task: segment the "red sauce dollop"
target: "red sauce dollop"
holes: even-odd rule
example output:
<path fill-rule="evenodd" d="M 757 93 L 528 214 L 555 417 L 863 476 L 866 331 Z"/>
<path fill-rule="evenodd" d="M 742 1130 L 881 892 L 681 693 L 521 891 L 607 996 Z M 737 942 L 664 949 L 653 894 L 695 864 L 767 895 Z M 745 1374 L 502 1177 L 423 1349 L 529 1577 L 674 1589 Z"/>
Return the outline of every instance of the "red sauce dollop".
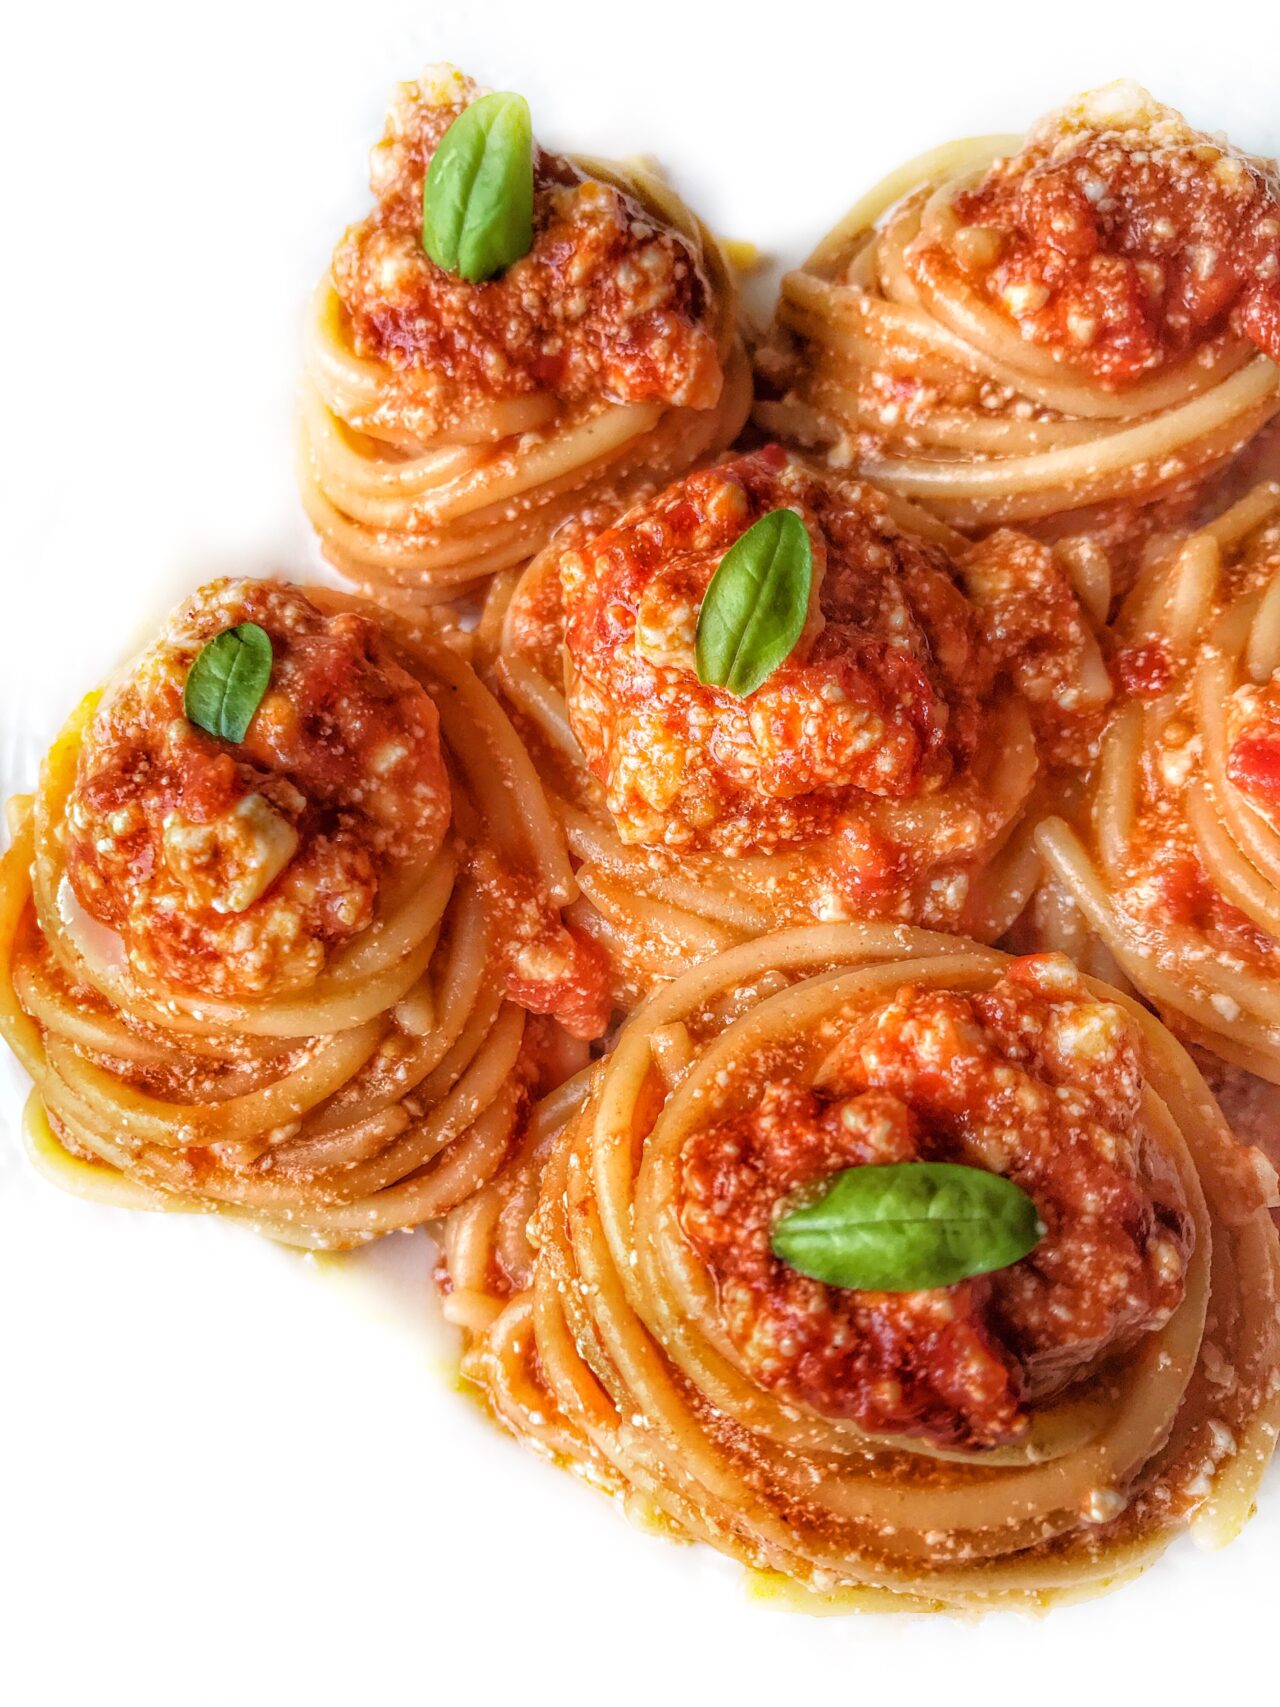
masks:
<path fill-rule="evenodd" d="M 710 286 L 688 242 L 615 186 L 588 175 L 562 157 L 535 148 L 534 242 L 529 253 L 497 277 L 472 284 L 439 268 L 422 249 L 423 183 L 433 155 L 448 126 L 480 92 L 473 82 L 456 76 L 440 90 L 406 83 L 391 111 L 385 139 L 374 152 L 372 186 L 378 199 L 374 212 L 344 235 L 335 252 L 332 274 L 358 350 L 400 368 L 433 369 L 449 392 L 454 415 L 469 397 L 511 397 L 545 390 L 567 400 L 598 399 L 712 407 L 723 385 L 715 337 L 708 327 Z"/>
<path fill-rule="evenodd" d="M 73 889 L 86 911 L 119 932 L 139 973 L 198 993 L 235 998 L 311 981 L 331 951 L 369 926 L 380 883 L 394 869 L 427 861 L 443 841 L 451 815 L 451 791 L 440 748 L 437 710 L 423 687 L 390 655 L 373 620 L 352 612 L 324 615 L 297 589 L 271 582 L 219 581 L 200 589 L 105 700 L 86 733 L 68 809 L 67 870 Z M 273 643 L 272 679 L 241 743 L 222 742 L 187 720 L 182 702 L 188 670 L 204 643 L 242 621 L 261 625 Z"/>
<path fill-rule="evenodd" d="M 1194 129 L 1134 85 L 1122 84 L 1094 92 L 1035 126 L 1021 152 L 996 162 L 979 184 L 957 196 L 953 211 L 961 227 L 984 233 L 980 252 L 996 257 L 978 268 L 964 263 L 965 247 L 921 246 L 912 264 L 940 282 L 947 264 L 957 263 L 991 304 L 1010 317 L 1022 335 L 1106 389 L 1120 390 L 1195 350 L 1228 327 L 1280 361 L 1280 191 L 1273 164 L 1248 157 Z"/>
<path fill-rule="evenodd" d="M 980 1448 L 1016 1440 L 1027 1430 L 1030 1406 L 1052 1402 L 1114 1354 L 1165 1322 L 1181 1300 L 1193 1233 L 1178 1180 L 1142 1135 L 1139 1035 L 1122 1009 L 1093 999 L 1065 957 L 1041 954 L 1012 962 L 1005 977 L 980 994 L 904 986 L 886 1006 L 853 1020 L 817 1090 L 783 1077 L 753 1088 L 744 1111 L 692 1134 L 681 1156 L 681 1225 L 714 1277 L 727 1330 L 753 1379 L 831 1415 L 850 1417 L 872 1432 L 922 1436 L 941 1445 Z M 837 1289 L 799 1273 L 770 1252 L 770 1229 L 786 1208 L 843 1168 L 920 1160 L 959 1162 L 1004 1174 L 1032 1195 L 1047 1232 L 1032 1254 L 1007 1269 L 945 1288 L 898 1294 Z"/>

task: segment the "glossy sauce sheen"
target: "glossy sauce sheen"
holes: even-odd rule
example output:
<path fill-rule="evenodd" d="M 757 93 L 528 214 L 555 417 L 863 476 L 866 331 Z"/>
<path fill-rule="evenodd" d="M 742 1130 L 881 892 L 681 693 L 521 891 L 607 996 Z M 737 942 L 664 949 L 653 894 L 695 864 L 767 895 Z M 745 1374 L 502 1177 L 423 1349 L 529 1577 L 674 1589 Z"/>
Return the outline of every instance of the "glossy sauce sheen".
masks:
<path fill-rule="evenodd" d="M 545 391 L 569 401 L 599 399 L 710 408 L 720 396 L 722 377 L 714 336 L 706 324 L 710 287 L 690 246 L 617 188 L 586 175 L 566 159 L 535 147 L 534 243 L 530 253 L 496 278 L 472 284 L 440 269 L 422 249 L 423 182 L 433 154 L 450 123 L 481 91 L 457 74 L 429 90 L 407 84 L 392 108 L 386 137 L 373 154 L 372 186 L 378 199 L 375 211 L 345 234 L 335 253 L 332 277 L 347 314 L 356 351 L 401 368 L 431 370 L 459 406 L 466 396 L 504 398 Z"/>
<path fill-rule="evenodd" d="M 1228 326 L 1280 361 L 1280 190 L 1271 167 L 1208 138 L 1131 84 L 1119 84 L 1084 97 L 1036 126 L 1021 153 L 996 162 L 981 183 L 957 197 L 953 208 L 959 235 L 955 244 L 918 242 L 908 259 L 916 276 L 941 282 L 955 268 L 1028 339 L 1105 389 L 1121 390 L 1202 346 Z"/>
<path fill-rule="evenodd" d="M 1239 690 L 1229 710 L 1228 728 L 1229 732 L 1228 774 L 1232 783 L 1248 796 L 1253 805 L 1274 827 L 1280 823 L 1280 684 L 1274 678 L 1258 686 Z"/>
<path fill-rule="evenodd" d="M 873 488 L 818 472 L 774 447 L 687 477 L 584 547 L 561 555 L 571 721 L 623 840 L 684 850 L 715 848 L 736 852 L 810 842 L 852 818 L 858 797 L 902 800 L 933 794 L 970 766 L 978 746 L 984 707 L 1004 674 L 1016 681 L 1051 740 L 1070 742 L 1076 719 L 1073 688 L 1086 638 L 1073 594 L 1048 548 L 1007 532 L 980 546 L 961 571 L 937 548 L 900 530 Z M 725 552 L 760 516 L 786 505 L 806 524 L 813 552 L 813 587 L 806 627 L 789 658 L 755 692 L 743 698 L 697 679 L 695 633 L 702 598 Z"/>
<path fill-rule="evenodd" d="M 326 617 L 297 592 L 276 584 L 216 582 L 195 596 L 102 704 L 87 733 L 68 810 L 67 868 L 76 896 L 89 914 L 120 932 L 137 971 L 187 990 L 226 997 L 257 995 L 312 980 L 330 952 L 369 926 L 380 882 L 388 870 L 429 860 L 447 833 L 451 800 L 433 703 L 419 683 L 386 652 L 373 621 L 351 612 Z M 201 646 L 230 625 L 257 622 L 271 638 L 274 657 L 270 683 L 241 744 L 221 742 L 187 721 L 182 707 L 186 675 Z"/>
<path fill-rule="evenodd" d="M 818 1090 L 773 1073 L 742 1113 L 694 1133 L 681 1156 L 682 1227 L 717 1282 L 725 1327 L 754 1379 L 832 1416 L 852 1418 L 871 1432 L 919 1435 L 945 1447 L 980 1448 L 1015 1441 L 1026 1431 L 1031 1408 L 1059 1398 L 1110 1356 L 1165 1322 L 1180 1301 L 1193 1235 L 1179 1184 L 1143 1137 L 1140 1111 L 1142 1076 L 1138 1034 L 1122 1009 L 1093 1000 L 1064 956 L 1038 955 L 1018 960 L 989 992 L 970 994 L 905 987 L 881 1010 L 852 1019 Z M 920 1160 L 959 1162 L 1005 1175 L 1029 1193 L 1047 1230 L 1035 1252 L 1009 1268 L 949 1287 L 895 1294 L 845 1291 L 801 1275 L 770 1253 L 769 1233 L 779 1215 L 843 1167 Z"/>
<path fill-rule="evenodd" d="M 307 986 L 323 969 L 331 953 L 371 925 L 380 888 L 399 871 L 423 872 L 450 830 L 452 799 L 435 706 L 424 686 L 396 660 L 373 619 L 350 611 L 324 616 L 301 592 L 277 583 L 217 582 L 197 593 L 109 695 L 89 726 L 68 808 L 67 870 L 76 898 L 89 914 L 120 934 L 135 974 L 197 994 L 233 1000 Z M 459 833 L 465 875 L 482 891 L 495 972 L 512 1000 L 532 1013 L 554 1013 L 572 1035 L 600 1035 L 610 1012 L 605 962 L 597 946 L 565 923 L 532 874 Z M 203 644 L 229 626 L 256 621 L 273 641 L 271 681 L 241 744 L 216 739 L 186 720 L 182 694 L 191 663 Z"/>

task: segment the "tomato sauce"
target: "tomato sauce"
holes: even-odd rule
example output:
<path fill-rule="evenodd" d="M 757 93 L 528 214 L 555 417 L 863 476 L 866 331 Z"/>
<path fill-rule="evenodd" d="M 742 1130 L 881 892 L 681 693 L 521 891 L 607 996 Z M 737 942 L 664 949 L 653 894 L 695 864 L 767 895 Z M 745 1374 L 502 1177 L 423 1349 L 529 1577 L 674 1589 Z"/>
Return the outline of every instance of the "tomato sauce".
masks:
<path fill-rule="evenodd" d="M 497 968 L 510 998 L 531 1013 L 552 1016 L 575 1038 L 591 1041 L 605 1031 L 613 1007 L 607 957 L 594 941 L 574 925 L 568 924 L 527 875 L 514 870 L 489 850 L 479 846 L 470 852 L 470 871 L 484 894 L 490 935 L 499 955 Z"/>
<path fill-rule="evenodd" d="M 120 933 L 136 970 L 149 978 L 202 994 L 239 998 L 311 981 L 334 949 L 368 927 L 381 881 L 393 870 L 427 862 L 441 844 L 450 821 L 451 795 L 440 747 L 437 712 L 425 689 L 388 653 L 372 620 L 350 612 L 325 617 L 300 592 L 278 584 L 223 580 L 200 589 L 104 701 L 87 732 L 68 809 L 67 871 L 74 893 L 87 912 Z M 273 642 L 272 678 L 241 743 L 222 742 L 187 720 L 182 703 L 187 674 L 203 644 L 241 621 L 258 623 Z"/>
<path fill-rule="evenodd" d="M 1204 764 L 1192 658 L 1177 667 L 1158 638 L 1118 650 L 1113 660 L 1116 678 L 1126 693 L 1139 699 L 1167 698 L 1148 730 L 1121 866 L 1110 874 L 1114 903 L 1123 916 L 1158 953 L 1172 924 L 1202 936 L 1208 949 L 1239 970 L 1250 968 L 1272 976 L 1280 972 L 1280 946 L 1269 932 L 1228 899 L 1202 861 L 1199 842 L 1188 814 L 1188 791 L 1204 777 Z M 1226 776 L 1262 819 L 1280 831 L 1280 685 L 1245 681 L 1230 694 L 1224 706 Z M 1223 563 L 1216 601 L 1202 628 L 1206 644 L 1224 610 L 1269 585 L 1280 565 L 1280 537 L 1268 527 Z M 1234 1001 L 1219 991 L 1212 999 L 1222 1018 L 1235 1018 Z"/>
<path fill-rule="evenodd" d="M 1169 688 L 1173 678 L 1172 665 L 1166 646 L 1157 641 L 1119 648 L 1112 660 L 1114 672 L 1121 691 L 1128 695 L 1144 699 L 1157 698 Z"/>
<path fill-rule="evenodd" d="M 1026 1432 L 1030 1411 L 1066 1394 L 1105 1360 L 1166 1322 L 1180 1301 L 1194 1236 L 1179 1180 L 1143 1137 L 1141 1044 L 1136 1028 L 1119 1007 L 1094 1000 L 1065 956 L 1036 955 L 1017 960 L 991 989 L 973 994 L 904 985 L 881 1009 L 851 1016 L 817 1088 L 777 1074 L 743 1089 L 743 1111 L 692 1133 L 681 1156 L 680 1211 L 682 1229 L 716 1281 L 724 1326 L 754 1379 L 827 1415 L 852 1418 L 871 1432 L 921 1436 L 946 1447 L 983 1448 L 1018 1440 Z M 803 1276 L 771 1252 L 770 1232 L 779 1216 L 846 1167 L 923 1160 L 958 1162 L 1004 1175 L 1030 1193 L 1046 1231 L 1035 1251 L 1011 1267 L 948 1287 L 905 1293 L 852 1292 Z"/>
<path fill-rule="evenodd" d="M 955 565 L 940 549 L 896 526 L 881 494 L 770 447 L 686 477 L 591 541 L 560 554 L 571 722 L 623 841 L 682 850 L 716 849 L 734 853 L 809 843 L 856 824 L 858 801 L 916 799 L 936 793 L 971 766 L 998 682 L 1011 680 L 1025 695 L 1051 761 L 1097 733 L 1097 707 L 1088 712 L 1078 688 L 1088 636 L 1071 588 L 1050 550 L 1018 535 L 1001 534 Z M 698 679 L 695 637 L 702 600 L 725 552 L 762 516 L 784 506 L 800 514 L 810 538 L 814 586 L 804 630 L 788 658 L 753 692 L 743 697 Z M 892 864 L 892 849 L 867 847 L 859 869 Z"/>
<path fill-rule="evenodd" d="M 1231 781 L 1247 795 L 1256 810 L 1273 823 L 1280 822 L 1280 684 L 1273 679 L 1259 686 L 1250 686 L 1238 691 L 1228 709 L 1228 775 Z"/>
<path fill-rule="evenodd" d="M 625 841 L 740 850 L 803 841 L 828 830 L 853 789 L 896 799 L 940 786 L 974 751 L 979 698 L 994 673 L 981 645 L 976 617 L 928 547 L 897 533 L 877 497 L 867 487 L 829 483 L 773 448 L 687 477 L 576 552 L 561 557 L 573 726 Z M 784 505 L 798 510 L 811 536 L 816 592 L 807 626 L 791 656 L 752 694 L 743 698 L 697 679 L 694 641 L 701 601 L 725 551 L 761 516 Z"/>
<path fill-rule="evenodd" d="M 439 268 L 422 249 L 423 181 L 435 150 L 449 125 L 481 91 L 456 73 L 439 84 L 405 84 L 391 112 L 385 137 L 372 156 L 376 210 L 345 234 L 334 253 L 333 278 L 357 351 L 397 367 L 437 373 L 456 413 L 467 397 L 500 399 L 547 391 L 568 401 L 603 399 L 708 408 L 716 403 L 723 383 L 716 340 L 709 326 L 710 286 L 692 246 L 631 197 L 558 156 L 535 147 L 534 238 L 530 252 L 497 277 L 473 284 Z"/>
<path fill-rule="evenodd" d="M 956 272 L 1027 339 L 1103 389 L 1121 391 L 1206 345 L 1228 329 L 1280 361 L 1280 186 L 1273 163 L 1252 158 L 1197 131 L 1134 84 L 1120 83 L 1093 92 L 1036 125 L 1019 153 L 996 161 L 980 183 L 956 197 L 953 210 L 960 238 L 955 244 L 919 241 L 908 258 L 918 277 L 943 288 Z"/>

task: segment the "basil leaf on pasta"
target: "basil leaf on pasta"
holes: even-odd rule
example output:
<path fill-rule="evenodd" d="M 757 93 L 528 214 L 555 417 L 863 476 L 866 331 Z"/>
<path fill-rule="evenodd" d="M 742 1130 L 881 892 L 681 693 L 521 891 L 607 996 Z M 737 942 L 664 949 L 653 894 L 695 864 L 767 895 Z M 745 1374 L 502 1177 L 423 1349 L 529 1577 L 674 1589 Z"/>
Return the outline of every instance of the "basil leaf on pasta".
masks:
<path fill-rule="evenodd" d="M 744 696 L 756 690 L 789 655 L 805 626 L 812 579 L 812 546 L 803 520 L 793 509 L 781 508 L 762 516 L 735 543 L 720 561 L 702 602 L 696 631 L 696 666 L 699 681 Z"/>
<path fill-rule="evenodd" d="M 243 623 L 219 633 L 200 650 L 189 669 L 184 691 L 184 708 L 187 719 L 212 735 L 231 742 L 242 742 L 269 683 L 273 662 L 272 642 L 265 630 L 255 623 Z"/>
<path fill-rule="evenodd" d="M 1044 1233 L 1033 1200 L 1018 1185 L 1000 1175 L 958 1164 L 925 1162 L 850 1167 L 833 1176 L 820 1197 L 783 1215 L 771 1230 L 772 1252 L 801 1273 L 840 1288 L 894 1292 L 940 1287 L 1012 1265 L 1033 1250 Z"/>
<path fill-rule="evenodd" d="M 533 143 L 529 107 L 522 96 L 495 92 L 473 101 L 449 126 L 434 153 L 424 181 L 422 242 L 424 250 L 439 267 L 473 283 L 499 273 L 529 252 L 533 238 Z"/>

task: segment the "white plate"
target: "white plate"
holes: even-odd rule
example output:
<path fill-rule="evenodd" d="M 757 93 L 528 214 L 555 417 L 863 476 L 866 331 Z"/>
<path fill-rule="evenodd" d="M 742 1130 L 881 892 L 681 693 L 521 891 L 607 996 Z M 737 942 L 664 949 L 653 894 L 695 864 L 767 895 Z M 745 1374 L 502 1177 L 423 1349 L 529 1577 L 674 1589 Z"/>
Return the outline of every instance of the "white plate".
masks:
<path fill-rule="evenodd" d="M 518 0 L 448 6 L 350 0 L 29 6 L 7 29 L 0 121 L 6 184 L 0 376 L 0 787 L 26 787 L 60 716 L 195 582 L 216 572 L 315 572 L 319 564 L 293 495 L 289 425 L 301 307 L 342 225 L 365 208 L 364 165 L 392 82 L 443 56 L 531 98 L 538 132 L 551 144 L 656 154 L 711 223 L 791 263 L 882 170 L 949 135 L 1016 128 L 1081 87 L 1126 73 L 1252 148 L 1280 146 L 1280 41 L 1266 6 L 860 5 Z M 0 1087 L 0 1698 L 16 1707 L 215 1707 L 429 1700 L 661 1701 L 901 1702 L 1114 1698 L 1162 1678 L 1176 1648 L 1180 1699 L 1234 1680 L 1271 1646 L 1280 1555 L 1280 1476 L 1243 1540 L 1213 1559 L 1184 1544 L 1121 1595 L 1032 1623 L 1006 1615 L 973 1629 L 943 1622 L 799 1619 L 750 1601 L 734 1567 L 633 1530 L 609 1504 L 503 1439 L 453 1387 L 425 1236 L 399 1237 L 341 1267 L 289 1255 L 214 1219 L 128 1215 L 67 1199 L 34 1177 L 18 1146 L 20 1078 L 6 1059 Z"/>

